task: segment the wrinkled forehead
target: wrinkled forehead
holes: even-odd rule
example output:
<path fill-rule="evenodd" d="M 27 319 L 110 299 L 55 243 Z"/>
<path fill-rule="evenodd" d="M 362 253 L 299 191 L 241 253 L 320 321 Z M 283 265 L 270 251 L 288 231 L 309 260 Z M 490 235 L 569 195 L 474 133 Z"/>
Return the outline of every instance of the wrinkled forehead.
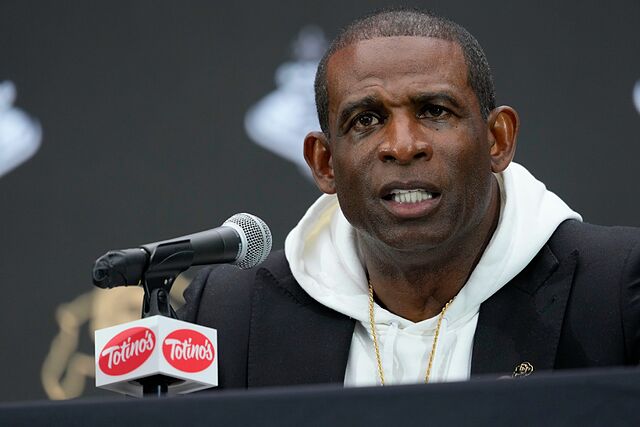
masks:
<path fill-rule="evenodd" d="M 336 109 L 343 100 L 377 88 L 393 94 L 406 90 L 411 86 L 418 90 L 436 90 L 444 87 L 460 92 L 471 93 L 468 77 L 467 66 L 461 47 L 453 41 L 430 37 L 400 36 L 402 37 L 382 37 L 359 41 L 346 46 L 332 54 L 327 64 L 327 81 L 330 111 Z"/>

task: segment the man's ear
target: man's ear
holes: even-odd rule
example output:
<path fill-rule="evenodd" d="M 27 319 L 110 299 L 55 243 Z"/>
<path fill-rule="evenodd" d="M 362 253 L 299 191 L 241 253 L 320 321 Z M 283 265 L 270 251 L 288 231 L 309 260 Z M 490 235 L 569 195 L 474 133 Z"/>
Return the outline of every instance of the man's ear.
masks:
<path fill-rule="evenodd" d="M 490 150 L 492 169 L 493 173 L 499 173 L 506 169 L 512 160 L 515 154 L 517 133 L 519 128 L 519 118 L 517 112 L 512 107 L 506 106 L 501 106 L 493 109 L 487 120 L 488 128 L 488 137 L 490 146 Z"/>
<path fill-rule="evenodd" d="M 326 135 L 322 132 L 311 132 L 305 137 L 304 144 L 304 157 L 311 170 L 315 181 L 319 189 L 323 192 L 328 194 L 332 194 L 336 193 L 335 186 L 334 174 L 333 170 L 331 149 Z"/>

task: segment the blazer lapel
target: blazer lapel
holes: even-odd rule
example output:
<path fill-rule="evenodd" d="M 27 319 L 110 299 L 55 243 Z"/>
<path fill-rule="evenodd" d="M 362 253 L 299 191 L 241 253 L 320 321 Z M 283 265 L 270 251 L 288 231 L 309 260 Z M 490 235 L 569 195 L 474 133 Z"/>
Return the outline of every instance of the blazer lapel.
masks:
<path fill-rule="evenodd" d="M 263 268 L 258 272 L 252 300 L 252 309 L 249 338 L 247 383 L 249 387 L 269 385 L 289 385 L 334 382 L 343 383 L 355 321 L 320 304 L 310 297 L 298 284 L 293 277 L 284 258 L 275 268 Z"/>
<path fill-rule="evenodd" d="M 537 371 L 553 369 L 566 305 L 571 287 L 578 253 L 576 249 L 559 261 L 547 244 L 545 245 L 531 263 L 517 276 L 489 299 L 481 305 L 478 323 L 474 339 L 471 375 L 489 374 L 517 376 Z"/>

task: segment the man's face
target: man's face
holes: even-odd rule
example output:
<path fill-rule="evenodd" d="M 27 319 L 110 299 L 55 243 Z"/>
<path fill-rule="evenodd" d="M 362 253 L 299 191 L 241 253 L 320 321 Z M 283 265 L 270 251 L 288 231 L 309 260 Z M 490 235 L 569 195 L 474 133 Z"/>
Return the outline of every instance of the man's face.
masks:
<path fill-rule="evenodd" d="M 493 183 L 488 127 L 480 112 L 479 102 L 467 79 L 467 67 L 460 47 L 452 42 L 426 37 L 388 37 L 362 41 L 337 51 L 328 61 L 329 115 L 330 140 L 327 146 L 331 155 L 329 164 L 333 171 L 333 187 L 346 217 L 362 236 L 401 250 L 428 249 L 445 245 L 455 248 L 464 243 L 488 217 Z"/>

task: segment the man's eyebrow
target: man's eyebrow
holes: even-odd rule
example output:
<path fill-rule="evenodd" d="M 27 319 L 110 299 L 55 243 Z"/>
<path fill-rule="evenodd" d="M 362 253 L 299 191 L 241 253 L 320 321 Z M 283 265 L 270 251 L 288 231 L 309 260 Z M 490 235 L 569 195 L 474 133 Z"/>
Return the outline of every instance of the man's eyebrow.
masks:
<path fill-rule="evenodd" d="M 375 108 L 380 106 L 380 101 L 376 97 L 372 96 L 366 96 L 353 101 L 348 103 L 343 106 L 341 112 L 339 113 L 337 125 L 341 127 L 343 123 L 349 119 L 354 112 L 358 110 L 362 110 L 370 108 Z"/>
<path fill-rule="evenodd" d="M 411 102 L 417 105 L 444 101 L 450 104 L 456 108 L 461 108 L 460 104 L 454 96 L 447 92 L 424 92 L 411 97 Z"/>

